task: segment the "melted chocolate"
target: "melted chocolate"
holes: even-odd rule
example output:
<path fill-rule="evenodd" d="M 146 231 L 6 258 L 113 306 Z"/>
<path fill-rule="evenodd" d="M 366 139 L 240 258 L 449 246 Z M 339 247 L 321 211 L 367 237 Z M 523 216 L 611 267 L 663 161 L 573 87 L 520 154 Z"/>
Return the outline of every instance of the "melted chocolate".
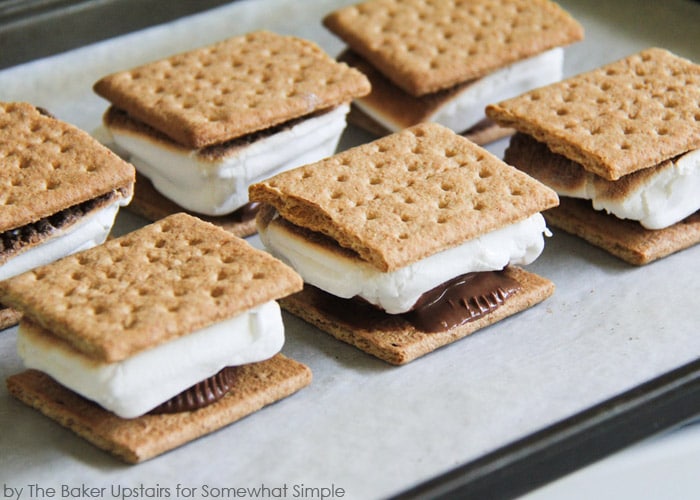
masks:
<path fill-rule="evenodd" d="M 417 329 L 427 332 L 440 332 L 479 318 L 491 312 L 503 304 L 507 298 L 518 291 L 522 286 L 515 280 L 506 276 L 502 272 L 485 272 L 469 273 L 457 277 L 423 294 L 418 300 L 411 311 L 405 314 L 406 319 L 412 323 Z"/>
<path fill-rule="evenodd" d="M 194 385 L 148 412 L 154 414 L 176 413 L 195 410 L 209 405 L 219 400 L 227 394 L 233 386 L 235 379 L 235 367 L 226 367 L 216 374 Z"/>
<path fill-rule="evenodd" d="M 469 273 L 457 277 L 423 294 L 410 311 L 402 314 L 389 314 L 359 298 L 341 299 L 306 285 L 309 289 L 313 289 L 314 305 L 327 314 L 336 318 L 353 329 L 391 331 L 401 331 L 407 321 L 420 331 L 428 333 L 440 332 L 476 319 L 490 313 L 505 302 L 507 298 L 521 289 L 521 285 L 502 271 L 487 272 Z"/>

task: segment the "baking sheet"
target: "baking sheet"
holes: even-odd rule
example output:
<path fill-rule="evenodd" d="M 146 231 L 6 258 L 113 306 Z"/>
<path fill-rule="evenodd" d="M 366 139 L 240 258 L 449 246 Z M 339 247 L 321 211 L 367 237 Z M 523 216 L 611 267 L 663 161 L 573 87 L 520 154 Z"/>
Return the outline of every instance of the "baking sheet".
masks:
<path fill-rule="evenodd" d="M 102 498 L 119 498 L 138 491 L 156 498 L 216 497 L 221 498 L 256 498 L 286 494 L 286 498 L 379 498 L 394 495 L 528 436 L 683 365 L 698 360 L 700 349 L 697 275 L 700 270 L 700 245 L 642 268 L 631 266 L 557 230 L 540 258 L 527 268 L 553 280 L 558 290 L 548 301 L 403 367 L 393 367 L 333 339 L 286 314 L 287 336 L 284 353 L 309 365 L 315 374 L 312 386 L 237 423 L 158 458 L 136 466 L 125 465 L 16 401 L 0 386 L 0 482 L 4 488 L 22 488 L 22 498 L 41 498 L 39 488 L 56 488 L 56 497 L 76 498 L 82 485 L 99 489 Z M 323 14 L 352 1 L 304 0 L 303 5 L 293 0 L 240 1 L 189 18 L 0 71 L 0 100 L 27 100 L 88 131 L 96 129 L 107 103 L 92 93 L 91 84 L 106 73 L 255 29 L 263 28 L 313 39 L 333 55 L 339 53 L 343 44 L 319 25 Z M 570 0 L 560 2 L 586 27 L 586 40 L 567 49 L 566 75 L 584 71 L 655 44 L 700 62 L 696 25 L 700 17 L 700 4 L 684 0 L 650 3 L 631 0 L 605 3 Z M 23 369 L 14 349 L 15 329 L 0 332 L 0 378 Z M 144 221 L 123 210 L 114 231 L 119 234 L 142 225 Z M 370 136 L 351 127 L 343 137 L 340 149 L 369 140 Z M 500 156 L 507 141 L 499 141 L 488 148 Z"/>

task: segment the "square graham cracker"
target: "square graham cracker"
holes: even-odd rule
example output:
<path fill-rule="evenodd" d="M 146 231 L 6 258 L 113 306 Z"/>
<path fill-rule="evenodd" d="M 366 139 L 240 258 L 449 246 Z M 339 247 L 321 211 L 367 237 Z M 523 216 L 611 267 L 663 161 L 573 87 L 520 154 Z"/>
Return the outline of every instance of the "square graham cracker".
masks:
<path fill-rule="evenodd" d="M 105 76 L 93 85 L 94 91 L 131 116 L 160 131 L 184 146 L 198 148 L 220 143 L 306 115 L 316 110 L 328 108 L 350 101 L 356 96 L 367 94 L 370 89 L 369 82 L 360 72 L 334 60 L 314 43 L 300 38 L 280 35 L 265 31 L 256 31 L 124 71 Z"/>
<path fill-rule="evenodd" d="M 448 88 L 460 83 L 486 75 L 494 70 L 553 48 L 583 39 L 583 27 L 555 3 L 547 0 L 437 0 L 429 2 L 422 0 L 371 0 L 335 10 L 324 17 L 323 24 L 394 83 L 410 94 L 418 96 Z"/>
<path fill-rule="evenodd" d="M 302 289 L 302 280 L 291 268 L 264 252 L 218 227 L 186 214 L 176 214 L 93 248 L 4 281 L 0 283 L 0 301 L 19 310 L 28 318 L 69 343 L 72 347 L 97 361 L 114 362 L 122 360 L 140 351 L 185 335 L 264 303 Z"/>
<path fill-rule="evenodd" d="M 345 151 L 324 160 L 282 173 L 249 188 L 250 200 L 268 204 L 275 208 L 283 218 L 296 225 L 329 236 L 342 247 L 354 250 L 361 258 L 381 271 L 391 271 L 490 231 L 517 222 L 559 203 L 556 193 L 539 182 L 505 163 L 484 149 L 441 125 L 425 123 Z"/>
<path fill-rule="evenodd" d="M 615 180 L 641 169 L 651 167 L 685 152 L 700 148 L 700 113 L 697 106 L 700 101 L 700 66 L 660 48 L 650 48 L 615 62 L 487 107 L 486 115 L 503 126 L 511 127 L 547 144 L 551 150 L 580 164 L 587 170 L 608 180 Z"/>
<path fill-rule="evenodd" d="M 476 331 L 526 309 L 544 300 L 553 294 L 555 286 L 551 281 L 515 266 L 510 266 L 504 271 L 507 276 L 519 282 L 522 288 L 502 305 L 490 313 L 476 319 L 442 332 L 428 333 L 419 331 L 410 323 L 399 315 L 389 315 L 369 305 L 354 303 L 351 307 L 348 301 L 334 297 L 312 286 L 306 285 L 304 290 L 280 300 L 281 306 L 286 310 L 338 339 L 391 364 L 400 365 L 410 362 L 439 348 L 461 339 Z M 367 326 L 367 318 L 372 318 L 371 326 Z"/>
<path fill-rule="evenodd" d="M 669 227 L 657 230 L 647 230 L 635 221 L 621 219 L 598 210 L 594 210 L 589 201 L 565 197 L 561 197 L 559 206 L 542 213 L 550 226 L 557 227 L 586 241 L 633 265 L 644 265 L 700 243 L 700 211 Z"/>
<path fill-rule="evenodd" d="M 0 182 L 0 232 L 18 228 L 49 217 L 63 210 L 111 193 L 120 192 L 123 197 L 131 196 L 135 175 L 134 168 L 82 130 L 51 116 L 28 103 L 18 102 L 0 103 L 0 164 L 2 171 Z"/>
<path fill-rule="evenodd" d="M 213 432 L 292 394 L 311 383 L 311 371 L 304 365 L 279 354 L 268 360 L 237 367 L 235 385 L 227 395 L 215 403 L 201 409 L 171 414 L 146 415 L 132 419 L 122 419 L 64 387 L 45 374 L 35 370 L 27 370 L 7 378 L 7 389 L 14 397 L 52 419 L 98 447 L 107 451 L 127 463 L 138 463 L 149 459 Z"/>

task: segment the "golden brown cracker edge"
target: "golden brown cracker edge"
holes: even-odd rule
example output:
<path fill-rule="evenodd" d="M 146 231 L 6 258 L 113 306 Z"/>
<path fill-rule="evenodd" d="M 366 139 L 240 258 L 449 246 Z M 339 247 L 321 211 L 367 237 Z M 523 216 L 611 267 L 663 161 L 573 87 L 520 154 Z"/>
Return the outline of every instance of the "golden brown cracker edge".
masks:
<path fill-rule="evenodd" d="M 700 211 L 675 224 L 666 228 L 657 230 L 647 230 L 634 221 L 620 219 L 612 215 L 593 209 L 590 202 L 561 196 L 559 207 L 542 212 L 548 224 L 573 234 L 623 260 L 637 266 L 644 265 L 700 243 Z"/>
<path fill-rule="evenodd" d="M 280 300 L 280 304 L 284 309 L 334 337 L 380 359 L 394 365 L 405 364 L 510 316 L 527 309 L 551 296 L 554 292 L 554 285 L 551 281 L 515 266 L 511 266 L 505 269 L 506 275 L 521 283 L 522 289 L 494 311 L 480 318 L 442 332 L 428 333 L 418 331 L 409 323 L 397 315 L 387 315 L 382 328 L 363 329 L 344 321 L 323 305 L 327 300 L 339 300 L 314 287 L 306 286 L 304 290 Z"/>
<path fill-rule="evenodd" d="M 91 443 L 128 463 L 139 463 L 178 447 L 237 421 L 273 403 L 289 396 L 311 383 L 312 375 L 308 367 L 283 355 L 279 354 L 268 360 L 240 366 L 235 387 L 226 396 L 217 402 L 198 410 L 172 414 L 146 415 L 132 419 L 122 419 L 60 385 L 44 373 L 34 370 L 28 370 L 7 378 L 8 390 L 14 397 L 60 424 Z"/>

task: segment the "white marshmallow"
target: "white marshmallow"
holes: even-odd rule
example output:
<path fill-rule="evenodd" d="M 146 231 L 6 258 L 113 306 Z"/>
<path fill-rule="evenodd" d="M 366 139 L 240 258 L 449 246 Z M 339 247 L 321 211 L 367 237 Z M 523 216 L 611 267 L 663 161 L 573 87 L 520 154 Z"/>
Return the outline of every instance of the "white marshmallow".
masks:
<path fill-rule="evenodd" d="M 284 342 L 284 329 L 279 306 L 274 300 L 232 318 L 136 354 L 122 361 L 114 363 L 100 363 L 75 350 L 62 340 L 46 338 L 32 329 L 19 328 L 17 339 L 18 352 L 26 366 L 46 373 L 63 385 L 106 408 L 122 418 L 134 418 L 147 412 L 193 385 L 215 374 L 226 366 L 236 366 L 268 359 L 280 351 Z"/>
<path fill-rule="evenodd" d="M 156 190 L 182 207 L 198 213 L 215 216 L 231 213 L 248 202 L 248 186 L 283 171 L 322 159 L 334 153 L 341 135 L 345 128 L 349 104 L 344 104 L 328 112 L 301 121 L 289 128 L 258 140 L 248 145 L 234 148 L 219 157 L 213 158 L 200 154 L 200 150 L 190 150 L 140 135 L 116 129 L 108 129 L 117 148 L 128 152 L 132 163 L 139 172 L 151 180 Z"/>
<path fill-rule="evenodd" d="M 39 245 L 27 249 L 13 257 L 0 267 L 0 280 L 7 279 L 42 265 L 48 264 L 62 257 L 97 246 L 105 241 L 113 225 L 120 206 L 126 206 L 131 198 L 120 198 L 113 203 L 82 218 L 65 229 L 56 233 Z"/>
<path fill-rule="evenodd" d="M 471 272 L 499 270 L 509 264 L 526 265 L 535 260 L 544 248 L 544 234 L 549 234 L 543 216 L 538 213 L 520 222 L 497 230 L 465 242 L 461 245 L 438 253 L 392 272 L 382 272 L 362 260 L 328 250 L 320 245 L 301 238 L 273 220 L 266 228 L 259 228 L 259 234 L 262 242 L 271 253 L 286 262 L 298 272 L 306 282 L 336 296 L 343 298 L 360 297 L 392 314 L 408 312 L 422 294 L 454 277 Z"/>
<path fill-rule="evenodd" d="M 466 131 L 485 118 L 484 110 L 487 104 L 501 101 L 539 87 L 558 81 L 562 78 L 564 54 L 563 48 L 558 47 L 527 59 L 516 62 L 479 79 L 468 85 L 459 93 L 441 106 L 426 121 L 439 123 L 459 133 Z M 401 124 L 394 122 L 391 117 L 367 105 L 361 98 L 355 100 L 355 105 L 375 121 L 391 132 L 397 132 L 404 128 Z"/>
<path fill-rule="evenodd" d="M 620 218 L 639 221 L 642 226 L 651 230 L 665 228 L 700 210 L 700 150 L 694 150 L 683 155 L 673 161 L 671 166 L 661 169 L 623 199 L 613 199 L 599 196 L 591 177 L 587 178 L 586 184 L 575 190 L 558 189 L 559 195 L 592 200 L 595 210 L 604 210 Z"/>

